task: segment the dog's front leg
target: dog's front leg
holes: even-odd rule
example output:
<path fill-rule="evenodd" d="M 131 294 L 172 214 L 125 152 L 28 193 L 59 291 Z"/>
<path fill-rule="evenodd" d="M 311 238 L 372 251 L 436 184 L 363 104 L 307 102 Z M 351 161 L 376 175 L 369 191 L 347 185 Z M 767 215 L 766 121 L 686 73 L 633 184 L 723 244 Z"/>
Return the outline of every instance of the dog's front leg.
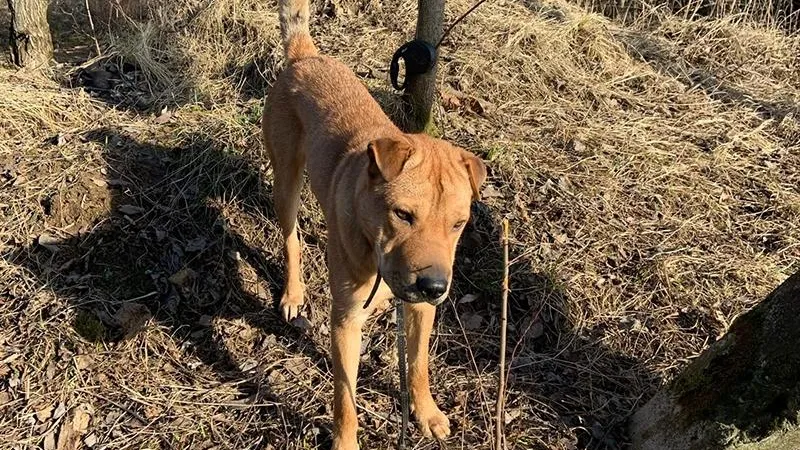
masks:
<path fill-rule="evenodd" d="M 364 289 L 352 291 L 346 287 L 347 283 L 342 283 L 342 277 L 336 276 L 337 266 L 330 266 L 331 286 L 333 297 L 331 316 L 331 352 L 333 360 L 334 390 L 334 429 L 333 450 L 358 450 L 357 433 L 358 423 L 356 405 L 356 383 L 359 364 L 362 327 L 367 317 L 367 312 L 362 309 L 363 298 L 360 303 L 358 295 Z"/>
<path fill-rule="evenodd" d="M 425 436 L 433 436 L 442 439 L 450 435 L 449 421 L 437 406 L 432 397 L 429 384 L 429 342 L 435 315 L 435 306 L 425 303 L 410 304 L 405 302 L 404 306 L 406 319 L 406 333 L 408 337 L 409 382 L 411 399 L 415 415 L 421 430 Z"/>

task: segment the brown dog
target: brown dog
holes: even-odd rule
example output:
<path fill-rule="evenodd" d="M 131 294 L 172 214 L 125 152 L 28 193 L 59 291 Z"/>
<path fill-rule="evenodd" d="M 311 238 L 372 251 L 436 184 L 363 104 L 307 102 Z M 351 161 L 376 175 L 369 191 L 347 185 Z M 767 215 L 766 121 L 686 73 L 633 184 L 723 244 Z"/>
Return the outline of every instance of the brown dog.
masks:
<path fill-rule="evenodd" d="M 287 63 L 264 103 L 263 140 L 274 171 L 274 198 L 276 211 L 284 237 L 286 264 L 286 283 L 280 305 L 286 321 L 297 317 L 304 300 L 300 264 L 301 251 L 296 226 L 303 170 L 307 167 L 313 193 L 322 206 L 328 228 L 327 259 L 332 297 L 331 323 L 334 378 L 334 450 L 358 449 L 355 394 L 362 326 L 371 311 L 363 307 L 379 271 L 382 279 L 372 306 L 394 296 L 403 300 L 407 323 L 410 395 L 415 415 L 423 434 L 443 438 L 449 435 L 449 422 L 431 397 L 428 376 L 428 347 L 436 306 L 446 298 L 450 285 L 456 245 L 470 213 L 470 202 L 476 198 L 487 173 L 481 159 L 444 141 L 417 134 L 404 134 L 392 123 L 352 72 L 334 59 L 319 55 L 308 29 L 309 0 L 280 0 L 280 21 Z"/>

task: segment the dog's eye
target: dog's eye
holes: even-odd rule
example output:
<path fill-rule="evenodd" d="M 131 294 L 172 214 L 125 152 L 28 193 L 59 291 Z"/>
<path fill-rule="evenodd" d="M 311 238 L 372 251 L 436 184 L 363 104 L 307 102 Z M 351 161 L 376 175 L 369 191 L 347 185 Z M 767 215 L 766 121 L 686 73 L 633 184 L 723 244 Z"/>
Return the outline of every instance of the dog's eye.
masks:
<path fill-rule="evenodd" d="M 467 222 L 464 220 L 460 220 L 453 225 L 453 230 L 456 231 L 460 230 L 465 224 Z"/>
<path fill-rule="evenodd" d="M 413 216 L 410 212 L 400 209 L 394 209 L 393 211 L 396 217 L 402 221 L 407 223 L 408 225 L 412 225 L 414 221 L 414 217 Z"/>

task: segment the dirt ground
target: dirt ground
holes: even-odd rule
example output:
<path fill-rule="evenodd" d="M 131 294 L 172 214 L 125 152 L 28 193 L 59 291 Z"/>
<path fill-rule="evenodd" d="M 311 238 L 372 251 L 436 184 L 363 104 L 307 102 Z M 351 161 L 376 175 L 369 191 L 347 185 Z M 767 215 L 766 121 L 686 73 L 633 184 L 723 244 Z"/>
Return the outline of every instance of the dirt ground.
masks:
<path fill-rule="evenodd" d="M 411 430 L 414 449 L 492 448 L 499 345 L 499 304 L 502 269 L 499 222 L 508 217 L 512 231 L 506 431 L 508 449 L 626 449 L 626 419 L 732 323 L 800 266 L 800 38 L 774 23 L 755 21 L 750 16 L 697 17 L 659 7 L 624 18 L 603 16 L 566 1 L 487 1 L 453 31 L 441 48 L 436 133 L 484 157 L 490 176 L 460 244 L 451 299 L 440 307 L 432 348 L 432 390 L 454 429 L 446 447 Z M 261 153 L 258 130 L 262 98 L 282 66 L 275 3 L 250 0 L 127 2 L 109 9 L 93 2 L 94 33 L 82 4 L 59 0 L 50 8 L 59 65 L 47 78 L 0 66 L 0 449 L 325 449 L 330 447 L 332 386 L 328 342 L 324 219 L 307 188 L 300 216 L 308 306 L 305 320 L 292 326 L 282 323 L 275 306 L 282 284 L 279 230 L 272 211 L 272 171 Z M 340 1 L 315 5 L 312 33 L 323 51 L 350 65 L 392 117 L 399 117 L 399 99 L 387 80 L 390 55 L 412 35 L 416 2 Z M 362 449 L 394 448 L 399 429 L 398 386 L 392 309 L 370 320 L 364 332 L 358 395 Z M 466 0 L 447 4 L 448 23 L 472 5 Z"/>

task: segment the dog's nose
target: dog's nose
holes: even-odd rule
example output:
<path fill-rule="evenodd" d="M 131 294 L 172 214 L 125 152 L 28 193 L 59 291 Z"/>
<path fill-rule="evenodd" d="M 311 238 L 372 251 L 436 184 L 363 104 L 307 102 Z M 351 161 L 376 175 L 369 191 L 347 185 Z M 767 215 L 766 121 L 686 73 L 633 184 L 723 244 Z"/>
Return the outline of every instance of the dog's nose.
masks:
<path fill-rule="evenodd" d="M 446 279 L 434 277 L 423 277 L 425 276 L 417 278 L 416 284 L 418 291 L 428 298 L 431 299 L 436 299 L 442 296 L 447 291 L 448 283 Z"/>

